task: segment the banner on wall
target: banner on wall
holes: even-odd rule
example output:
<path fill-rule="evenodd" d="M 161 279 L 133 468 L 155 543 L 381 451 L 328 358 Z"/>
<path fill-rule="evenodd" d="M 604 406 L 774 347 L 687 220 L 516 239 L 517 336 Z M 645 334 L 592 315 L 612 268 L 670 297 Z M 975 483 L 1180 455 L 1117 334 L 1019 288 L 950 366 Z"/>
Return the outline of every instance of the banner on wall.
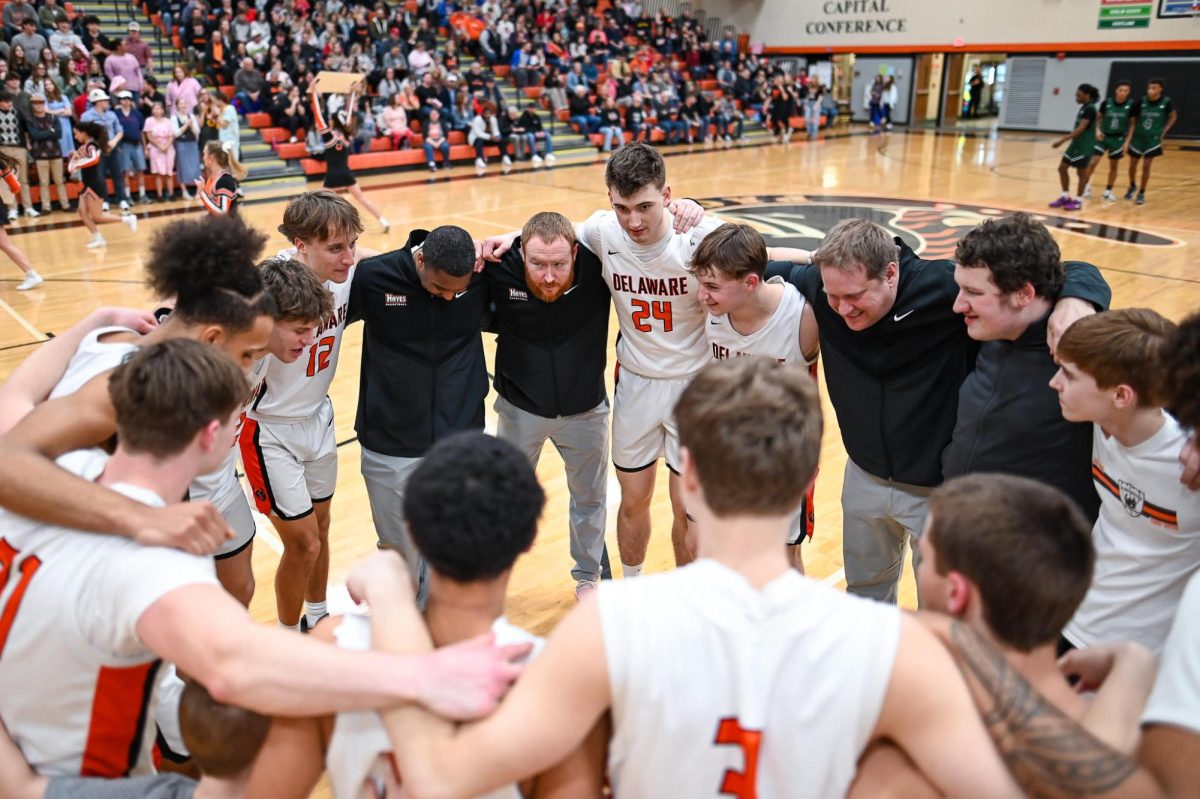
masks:
<path fill-rule="evenodd" d="M 1142 28 L 1149 27 L 1153 5 L 1145 0 L 1100 0 L 1098 30 Z"/>
<path fill-rule="evenodd" d="M 1158 15 L 1159 18 L 1187 18 L 1200 16 L 1200 0 L 1159 0 Z"/>

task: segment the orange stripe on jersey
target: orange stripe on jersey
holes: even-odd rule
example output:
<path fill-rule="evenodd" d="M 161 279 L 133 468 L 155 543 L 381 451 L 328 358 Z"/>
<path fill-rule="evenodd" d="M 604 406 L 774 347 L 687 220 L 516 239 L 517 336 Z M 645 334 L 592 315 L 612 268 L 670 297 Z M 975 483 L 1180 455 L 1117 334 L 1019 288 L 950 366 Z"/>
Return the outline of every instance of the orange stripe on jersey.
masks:
<path fill-rule="evenodd" d="M 273 505 L 269 483 L 266 474 L 266 468 L 258 442 L 259 428 L 258 422 L 247 416 L 238 439 L 239 446 L 246 475 L 251 487 L 256 507 L 261 514 L 270 515 Z"/>
<path fill-rule="evenodd" d="M 125 668 L 102 667 L 98 675 L 80 776 L 114 778 L 127 776 L 137 763 L 156 675 L 160 662 L 156 661 Z"/>

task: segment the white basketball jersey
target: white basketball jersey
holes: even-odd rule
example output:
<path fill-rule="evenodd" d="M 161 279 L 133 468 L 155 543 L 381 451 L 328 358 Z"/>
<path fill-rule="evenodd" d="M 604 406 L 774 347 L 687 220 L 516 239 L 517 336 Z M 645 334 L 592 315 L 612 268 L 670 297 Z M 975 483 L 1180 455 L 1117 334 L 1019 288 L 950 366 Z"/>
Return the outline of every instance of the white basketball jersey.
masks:
<path fill-rule="evenodd" d="M 758 591 L 737 572 L 707 558 L 669 573 L 600 584 L 598 596 L 605 651 L 610 677 L 614 731 L 609 750 L 608 772 L 615 797 L 691 797 L 727 795 L 750 797 L 844 797 L 855 775 L 857 760 L 869 742 L 886 693 L 899 641 L 900 613 L 896 607 L 854 597 L 806 578 L 791 569 Z"/>
<path fill-rule="evenodd" d="M 649 378 L 685 378 L 699 371 L 708 361 L 704 329 L 706 312 L 698 300 L 698 282 L 689 270 L 693 253 L 705 236 L 721 222 L 708 216 L 688 234 L 677 234 L 670 227 L 671 217 L 664 209 L 670 233 L 660 242 L 646 246 L 634 243 L 621 227 L 614 211 L 597 211 L 579 229 L 579 239 L 601 259 L 604 277 L 612 294 L 620 328 L 617 355 L 620 367 Z"/>
<path fill-rule="evenodd" d="M 811 364 L 812 360 L 805 358 L 800 346 L 800 325 L 805 299 L 796 288 L 779 277 L 773 277 L 767 283 L 782 285 L 784 290 L 779 304 L 772 316 L 760 329 L 749 335 L 743 335 L 736 330 L 727 314 L 709 315 L 705 331 L 710 350 L 710 357 L 714 360 L 753 355 L 771 357 L 782 363 Z"/>
<path fill-rule="evenodd" d="M 189 488 L 189 500 L 209 499 L 219 494 L 230 482 L 237 483 L 236 465 L 240 450 L 238 444 L 238 439 L 245 416 L 251 405 L 263 388 L 270 361 L 275 360 L 269 354 L 254 363 L 247 375 L 247 382 L 251 389 L 244 404 L 230 450 L 220 467 L 209 474 L 196 477 Z"/>
<path fill-rule="evenodd" d="M 333 312 L 319 327 L 314 342 L 307 353 L 288 365 L 272 358 L 267 370 L 264 388 L 252 404 L 248 415 L 257 421 L 268 422 L 297 423 L 309 418 L 317 412 L 325 401 L 337 366 L 341 344 L 348 314 L 349 296 L 357 265 L 351 267 L 347 280 L 340 284 L 327 280 L 324 285 L 333 295 Z"/>
<path fill-rule="evenodd" d="M 382 796 L 384 771 L 393 767 L 390 761 L 392 747 L 381 719 L 375 710 L 338 713 L 326 757 L 326 765 L 335 799 L 357 799 L 366 780 L 371 778 Z M 371 646 L 370 618 L 362 615 L 345 616 L 335 632 L 338 647 L 351 650 L 369 650 Z M 539 654 L 544 645 L 544 640 L 510 624 L 503 616 L 492 625 L 497 647 L 527 643 L 533 646 L 528 660 Z M 478 799 L 522 799 L 516 785 L 509 785 L 484 795 Z"/>
<path fill-rule="evenodd" d="M 48 397 L 55 398 L 72 394 L 96 376 L 117 367 L 133 352 L 139 348 L 139 344 L 120 342 L 100 342 L 100 338 L 111 333 L 130 333 L 137 336 L 136 331 L 121 327 L 103 327 L 89 333 L 81 342 L 59 381 Z"/>
<path fill-rule="evenodd" d="M 3 511 L 0 515 L 0 671 L 0 717 L 31 767 L 41 774 L 112 777 L 153 772 L 151 750 L 154 743 L 153 704 L 160 662 L 138 637 L 136 626 L 146 609 L 170 591 L 192 584 L 217 584 L 212 560 L 171 549 L 146 547 L 117 536 L 82 533 L 37 523 Z M 113 489 L 145 504 L 162 505 L 161 499 L 143 488 L 117 484 Z"/>

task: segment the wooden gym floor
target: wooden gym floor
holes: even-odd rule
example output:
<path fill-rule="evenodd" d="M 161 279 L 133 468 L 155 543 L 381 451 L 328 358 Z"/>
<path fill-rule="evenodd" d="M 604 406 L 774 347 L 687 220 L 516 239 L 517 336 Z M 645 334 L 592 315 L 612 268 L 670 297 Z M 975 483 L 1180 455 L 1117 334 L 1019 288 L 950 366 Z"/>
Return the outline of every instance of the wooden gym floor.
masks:
<path fill-rule="evenodd" d="M 827 140 L 726 150 L 700 146 L 674 150 L 666 162 L 675 195 L 696 198 L 733 218 L 751 221 L 770 234 L 801 236 L 827 229 L 836 218 L 866 214 L 914 233 L 929 253 L 946 256 L 959 236 L 985 216 L 1017 209 L 1049 214 L 1046 204 L 1058 194 L 1057 163 L 1061 152 L 1050 148 L 1050 134 L 1007 133 L 996 136 L 980 130 L 900 132 L 871 137 L 858 130 Z M 1047 216 L 1067 260 L 1087 260 L 1101 267 L 1114 292 L 1114 306 L 1149 306 L 1177 320 L 1200 308 L 1200 152 L 1172 144 L 1156 163 L 1146 206 L 1100 201 L 1107 165 L 1097 170 L 1095 197 L 1071 217 Z M 142 258 L 150 233 L 183 214 L 199 213 L 196 203 L 140 206 L 141 226 L 135 236 L 120 225 L 107 226 L 108 249 L 95 252 L 83 249 L 88 236 L 76 218 L 62 213 L 9 225 L 9 233 L 48 281 L 28 294 L 15 292 L 18 269 L 4 262 L 0 282 L 0 377 L 5 376 L 48 335 L 70 325 L 89 309 L 106 304 L 145 306 L 152 300 L 140 283 Z M 501 176 L 496 165 L 480 180 L 465 166 L 431 181 L 423 171 L 366 177 L 360 182 L 394 225 L 386 236 L 371 219 L 360 242 L 381 251 L 402 246 L 409 229 L 457 223 L 479 238 L 517 228 L 537 210 L 556 210 L 578 220 L 606 205 L 602 162 Z M 510 592 L 509 615 L 513 622 L 544 634 L 574 602 L 566 537 L 568 497 L 560 459 L 550 445 L 537 470 L 549 497 L 536 546 L 517 563 Z M 353 431 L 361 334 L 351 326 L 332 391 L 337 417 L 341 475 L 333 506 L 331 596 L 336 608 L 349 604 L 341 584 L 347 569 L 375 544 Z M 816 536 L 804 549 L 809 575 L 842 587 L 839 496 L 845 456 L 832 410 L 829 406 L 818 484 Z M 268 523 L 262 518 L 253 560 L 258 586 L 251 612 L 261 622 L 274 622 L 272 579 L 281 548 Z M 671 568 L 666 471 L 660 467 L 648 572 Z M 275 230 L 287 197 L 267 201 L 254 196 L 242 209 L 248 221 L 273 235 L 268 254 L 285 244 Z M 614 514 L 618 492 L 614 478 L 610 483 L 609 550 L 617 564 Z M 912 576 L 905 576 L 901 603 L 913 604 Z M 1123 194 L 1126 162 L 1122 162 L 1116 190 Z M 495 421 L 488 396 L 489 426 Z M 493 340 L 485 335 L 490 360 Z"/>

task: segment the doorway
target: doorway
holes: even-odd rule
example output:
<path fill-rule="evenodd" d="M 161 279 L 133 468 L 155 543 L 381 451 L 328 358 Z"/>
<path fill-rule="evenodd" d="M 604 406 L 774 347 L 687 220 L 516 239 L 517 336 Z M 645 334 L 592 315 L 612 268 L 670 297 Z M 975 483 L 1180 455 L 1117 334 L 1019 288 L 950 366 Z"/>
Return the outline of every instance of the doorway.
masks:
<path fill-rule="evenodd" d="M 940 53 L 918 55 L 917 59 L 913 84 L 914 92 L 913 110 L 911 116 L 911 125 L 936 125 L 940 109 L 943 76 L 945 67 L 945 56 Z"/>

